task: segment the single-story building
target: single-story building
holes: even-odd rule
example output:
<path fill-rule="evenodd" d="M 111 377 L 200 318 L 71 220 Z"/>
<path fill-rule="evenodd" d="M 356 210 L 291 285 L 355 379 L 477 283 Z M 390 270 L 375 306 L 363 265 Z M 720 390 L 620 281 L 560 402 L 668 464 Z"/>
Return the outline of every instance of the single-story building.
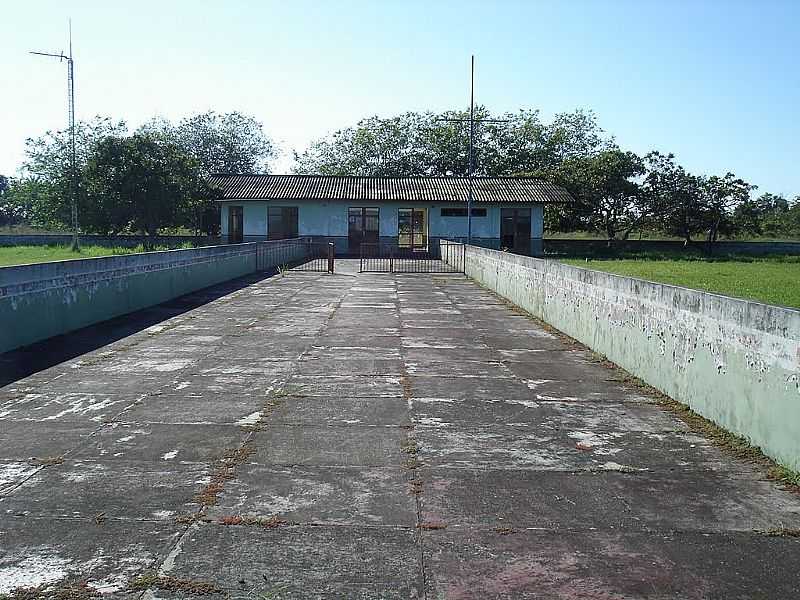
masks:
<path fill-rule="evenodd" d="M 224 240 L 230 243 L 291 238 L 299 236 L 334 242 L 338 253 L 358 254 L 361 243 L 392 243 L 404 248 L 425 249 L 439 239 L 466 240 L 468 232 L 467 205 L 469 182 L 467 177 L 390 177 L 291 175 L 223 175 L 213 175 L 210 182 L 220 190 L 221 232 Z M 546 203 L 570 203 L 574 200 L 564 188 L 537 178 L 495 177 L 477 177 L 473 179 L 472 238 L 473 244 L 536 255 L 542 252 L 543 210 Z"/>

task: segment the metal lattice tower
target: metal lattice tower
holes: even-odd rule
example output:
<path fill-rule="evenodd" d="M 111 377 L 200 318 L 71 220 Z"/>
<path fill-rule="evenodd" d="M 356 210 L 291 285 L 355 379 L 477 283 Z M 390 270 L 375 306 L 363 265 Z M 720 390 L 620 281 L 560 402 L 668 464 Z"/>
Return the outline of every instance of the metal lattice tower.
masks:
<path fill-rule="evenodd" d="M 79 248 L 79 232 L 77 203 L 78 187 L 78 181 L 76 151 L 75 122 L 75 99 L 74 76 L 74 65 L 72 45 L 71 20 L 69 26 L 69 52 L 66 56 L 63 51 L 58 54 L 39 52 L 31 52 L 31 54 L 56 58 L 67 63 L 68 93 L 68 123 L 70 139 L 70 154 L 69 159 L 70 167 L 69 188 L 73 234 L 72 249 L 76 252 Z"/>

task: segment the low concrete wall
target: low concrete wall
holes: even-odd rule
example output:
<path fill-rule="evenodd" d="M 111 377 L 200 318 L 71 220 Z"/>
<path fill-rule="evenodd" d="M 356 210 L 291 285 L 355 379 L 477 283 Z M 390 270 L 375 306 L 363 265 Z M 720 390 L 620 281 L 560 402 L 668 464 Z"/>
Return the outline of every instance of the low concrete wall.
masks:
<path fill-rule="evenodd" d="M 0 247 L 7 246 L 27 245 L 34 246 L 57 245 L 72 245 L 72 234 L 0 234 Z M 86 234 L 80 236 L 80 243 L 84 245 L 94 245 L 108 247 L 135 247 L 144 243 L 145 236 L 133 235 L 107 236 Z M 208 236 L 160 236 L 152 241 L 155 246 L 177 247 L 187 243 L 199 246 L 206 246 L 220 244 L 222 240 L 218 237 Z"/>
<path fill-rule="evenodd" d="M 664 240 L 632 240 L 618 241 L 610 248 L 607 241 L 590 239 L 564 239 L 551 238 L 543 240 L 544 255 L 575 256 L 586 256 L 605 255 L 622 252 L 638 252 L 700 253 L 705 254 L 709 253 L 708 245 L 703 242 L 694 242 L 687 249 L 682 241 Z M 736 254 L 755 256 L 772 255 L 800 255 L 800 242 L 783 242 L 755 241 L 751 242 L 726 240 L 719 241 L 712 245 L 710 255 L 722 256 Z"/>
<path fill-rule="evenodd" d="M 728 430 L 744 436 L 770 456 L 793 469 L 800 469 L 800 311 L 574 267 L 551 260 L 536 259 L 470 246 L 466 250 L 466 275 L 604 356 L 630 372 Z"/>
<path fill-rule="evenodd" d="M 308 248 L 297 240 L 220 246 L 72 260 L 0 268 L 0 353 L 163 302 L 194 291 L 261 270 L 267 270 L 288 262 L 302 260 Z"/>

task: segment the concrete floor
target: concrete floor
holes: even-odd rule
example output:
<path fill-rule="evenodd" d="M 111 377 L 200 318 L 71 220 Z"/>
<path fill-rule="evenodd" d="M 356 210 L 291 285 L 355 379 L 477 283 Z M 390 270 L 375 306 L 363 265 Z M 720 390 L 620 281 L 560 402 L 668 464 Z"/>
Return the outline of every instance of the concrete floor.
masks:
<path fill-rule="evenodd" d="M 115 597 L 188 598 L 203 592 L 219 598 L 508 598 L 619 600 L 625 598 L 735 599 L 800 597 L 800 538 L 767 532 L 800 528 L 800 497 L 771 484 L 757 468 L 729 457 L 580 350 L 575 350 L 460 275 L 356 274 L 352 263 L 338 262 L 339 274 L 291 273 L 286 277 L 236 281 L 156 308 L 0 357 L 5 386 L 0 389 L 0 594 L 21 586 L 53 584 L 53 589 L 81 579 Z"/>

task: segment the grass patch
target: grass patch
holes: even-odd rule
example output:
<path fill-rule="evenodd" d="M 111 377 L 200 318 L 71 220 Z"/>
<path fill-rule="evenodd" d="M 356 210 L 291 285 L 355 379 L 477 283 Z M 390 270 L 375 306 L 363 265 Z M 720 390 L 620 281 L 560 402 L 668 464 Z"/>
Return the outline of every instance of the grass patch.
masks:
<path fill-rule="evenodd" d="M 608 259 L 562 259 L 564 263 L 585 268 L 674 285 L 682 286 L 772 304 L 800 308 L 800 256 L 759 258 L 736 256 L 717 258 L 692 257 L 652 258 L 645 257 L 636 258 Z"/>
<path fill-rule="evenodd" d="M 143 245 L 132 247 L 109 247 L 92 245 L 82 246 L 79 252 L 73 252 L 70 246 L 20 246 L 0 247 L 0 267 L 47 262 L 120 255 L 146 252 Z M 149 251 L 159 251 L 173 249 L 165 246 L 156 246 Z M 193 248 L 193 244 L 185 243 L 178 247 L 184 249 Z"/>

